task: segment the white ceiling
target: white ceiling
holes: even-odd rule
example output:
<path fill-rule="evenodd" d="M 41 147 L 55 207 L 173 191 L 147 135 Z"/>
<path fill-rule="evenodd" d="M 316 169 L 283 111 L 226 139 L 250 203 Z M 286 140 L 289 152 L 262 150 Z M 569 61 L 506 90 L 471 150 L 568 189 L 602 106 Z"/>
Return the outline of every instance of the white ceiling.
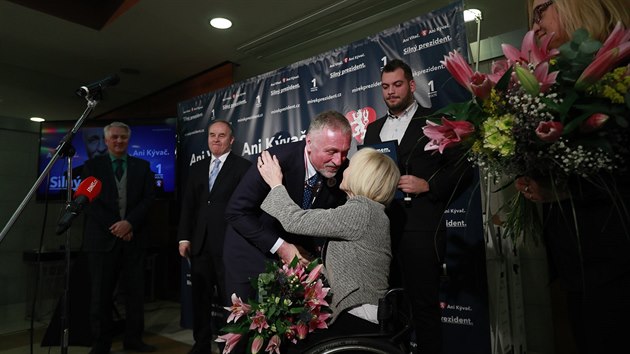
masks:
<path fill-rule="evenodd" d="M 92 115 L 104 113 L 176 83 L 227 61 L 237 64 L 235 82 L 273 70 L 365 37 L 430 11 L 447 5 L 450 1 L 432 0 L 266 0 L 141 0 L 99 31 L 5 0 L 0 0 L 0 117 L 26 118 L 40 116 L 53 120 L 78 118 L 85 108 L 85 101 L 73 95 L 76 88 L 115 73 L 120 76 L 120 84 L 106 90 L 104 99 L 99 103 Z M 465 8 L 479 8 L 483 11 L 482 39 L 526 27 L 525 0 L 471 0 L 465 2 Z M 226 31 L 215 30 L 208 25 L 209 19 L 216 16 L 229 17 L 235 25 Z M 476 25 L 469 24 L 469 37 L 476 35 Z M 126 73 L 120 69 L 132 69 L 139 73 Z M 62 7 L 61 11 L 73 11 Z"/>

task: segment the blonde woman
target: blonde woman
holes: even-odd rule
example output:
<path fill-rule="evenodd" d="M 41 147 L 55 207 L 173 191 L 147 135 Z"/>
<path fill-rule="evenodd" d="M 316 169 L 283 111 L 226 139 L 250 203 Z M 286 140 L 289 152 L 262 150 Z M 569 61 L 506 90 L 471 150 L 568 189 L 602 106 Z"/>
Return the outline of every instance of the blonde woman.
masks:
<path fill-rule="evenodd" d="M 552 278 L 556 279 L 566 295 L 568 318 L 561 321 L 570 321 L 575 345 L 579 353 L 613 353 L 620 347 L 626 347 L 627 325 L 630 314 L 630 209 L 630 171 L 626 165 L 614 173 L 603 173 L 587 178 L 572 177 L 563 188 L 552 189 L 544 179 L 527 176 L 516 179 L 515 186 L 527 199 L 542 203 L 544 214 L 544 237 Z M 596 39 L 603 42 L 619 21 L 630 28 L 630 2 L 626 0 L 528 0 L 533 28 L 538 38 L 555 33 L 549 47 L 556 48 L 569 41 L 575 30 L 583 27 Z M 629 140 L 630 133 L 626 127 L 622 134 Z M 630 154 L 626 152 L 624 161 L 630 161 Z"/>
<path fill-rule="evenodd" d="M 350 161 L 349 167 L 345 170 L 340 187 L 347 195 L 348 199 L 345 204 L 334 209 L 315 209 L 303 210 L 293 202 L 282 183 L 283 175 L 277 159 L 266 151 L 261 154 L 258 161 L 258 168 L 263 179 L 272 188 L 261 206 L 262 210 L 276 218 L 288 232 L 315 237 L 324 237 L 328 239 L 323 258 L 325 267 L 325 274 L 331 288 L 333 317 L 329 329 L 310 334 L 306 342 L 300 342 L 300 348 L 288 348 L 297 352 L 309 345 L 330 336 L 356 333 L 377 332 L 379 328 L 376 316 L 378 300 L 383 297 L 388 288 L 388 275 L 392 256 L 390 243 L 389 220 L 385 213 L 385 207 L 392 201 L 400 175 L 399 169 L 392 159 L 371 148 L 365 148 L 358 151 Z"/>

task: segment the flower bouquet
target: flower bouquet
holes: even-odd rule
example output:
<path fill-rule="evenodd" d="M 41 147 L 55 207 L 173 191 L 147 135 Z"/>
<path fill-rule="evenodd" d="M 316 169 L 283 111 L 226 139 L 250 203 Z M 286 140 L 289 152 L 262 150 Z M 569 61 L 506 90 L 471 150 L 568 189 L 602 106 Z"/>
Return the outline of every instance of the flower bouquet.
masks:
<path fill-rule="evenodd" d="M 423 131 L 430 141 L 424 149 L 442 151 L 450 146 L 464 143 L 468 148 L 467 158 L 495 183 L 511 184 L 518 176 L 530 176 L 544 181 L 558 198 L 565 192 L 568 179 L 576 176 L 594 181 L 599 174 L 613 173 L 626 167 L 629 146 L 628 125 L 630 106 L 630 32 L 619 23 L 603 44 L 591 38 L 585 30 L 580 29 L 573 34 L 571 41 L 556 49 L 549 49 L 550 35 L 538 42 L 533 31 L 527 32 L 520 50 L 504 43 L 502 47 L 506 59 L 492 63 L 492 74 L 474 72 L 459 53 L 451 52 L 442 62 L 458 83 L 467 88 L 474 95 L 471 101 L 452 104 L 437 112 L 440 122 L 429 120 Z M 526 238 L 539 234 L 541 224 L 537 216 L 537 208 L 519 193 L 500 209 L 506 212 L 507 218 L 503 224 L 505 237 L 518 238 L 523 232 Z"/>
<path fill-rule="evenodd" d="M 257 354 L 266 342 L 265 352 L 280 354 L 280 346 L 283 340 L 296 343 L 314 330 L 327 328 L 326 320 L 332 315 L 326 298 L 330 289 L 323 286 L 321 275 L 322 264 L 317 260 L 313 261 L 306 267 L 302 266 L 296 257 L 290 264 L 284 264 L 280 262 L 269 263 L 265 272 L 260 274 L 254 283 L 258 296 L 257 300 L 249 300 L 246 304 L 235 294 L 231 295 L 232 306 L 224 308 L 230 312 L 227 323 L 221 330 L 225 334 L 218 337 L 216 342 L 225 342 L 224 354 L 229 353 L 245 334 L 249 334 L 248 353 Z"/>

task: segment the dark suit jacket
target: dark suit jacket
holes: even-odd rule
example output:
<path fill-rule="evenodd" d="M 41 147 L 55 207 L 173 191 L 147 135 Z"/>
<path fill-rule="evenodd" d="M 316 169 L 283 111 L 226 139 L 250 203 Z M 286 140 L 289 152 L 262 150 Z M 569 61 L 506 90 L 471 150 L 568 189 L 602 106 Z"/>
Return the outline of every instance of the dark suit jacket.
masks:
<path fill-rule="evenodd" d="M 472 177 L 472 170 L 459 149 L 455 148 L 446 149 L 443 155 L 436 151 L 424 151 L 424 147 L 428 141 L 422 131 L 422 127 L 426 125 L 426 117 L 432 113 L 430 109 L 419 106 L 410 122 L 398 147 L 398 161 L 401 175 L 413 175 L 424 179 L 429 182 L 430 191 L 416 196 L 412 196 L 411 207 L 406 207 L 401 199 L 392 204 L 389 213 L 393 228 L 404 226 L 404 230 L 411 231 L 426 231 L 445 230 L 446 226 L 442 215 L 449 202 L 457 196 L 452 193 L 468 187 Z M 364 139 L 364 144 L 374 144 L 382 142 L 379 135 L 387 117 L 383 117 L 369 124 Z"/>
<path fill-rule="evenodd" d="M 111 234 L 109 227 L 116 222 L 121 220 L 118 205 L 118 193 L 112 165 L 109 155 L 88 159 L 84 165 L 82 176 L 93 176 L 102 182 L 101 192 L 88 206 L 85 211 L 86 218 L 84 228 L 83 251 L 108 251 L 112 249 L 115 243 L 116 237 Z M 154 199 L 154 175 L 147 161 L 128 155 L 127 162 L 127 205 L 125 219 L 133 226 L 133 238 L 130 242 L 137 247 L 144 247 L 148 246 L 147 236 L 145 232 L 145 224 L 148 211 Z"/>
<path fill-rule="evenodd" d="M 212 254 L 221 257 L 222 254 L 226 224 L 224 213 L 229 199 L 242 177 L 250 166 L 251 162 L 230 152 L 227 157 L 216 179 L 211 192 L 209 194 L 209 165 L 211 161 L 209 157 L 195 164 L 191 169 L 185 188 L 185 193 L 182 202 L 178 235 L 178 239 L 191 241 L 191 253 L 198 256 L 205 247 L 210 247 Z"/>
<path fill-rule="evenodd" d="M 301 245 L 312 252 L 314 251 L 314 239 L 287 233 L 276 219 L 261 210 L 260 206 L 268 193 L 270 188 L 261 177 L 255 164 L 249 170 L 243 178 L 231 198 L 226 211 L 226 218 L 229 224 L 227 229 L 224 250 L 224 260 L 226 276 L 233 280 L 245 282 L 250 278 L 255 277 L 265 269 L 265 260 L 270 259 L 278 259 L 269 252 L 279 237 L 290 243 Z M 277 155 L 283 174 L 283 183 L 292 199 L 297 205 L 302 205 L 306 164 L 304 160 L 305 141 L 275 146 L 267 150 L 273 155 Z M 324 180 L 320 191 L 313 203 L 312 208 L 329 208 L 338 206 L 345 202 L 345 193 L 339 190 L 339 185 L 344 171 L 347 166 L 347 161 L 334 178 Z"/>

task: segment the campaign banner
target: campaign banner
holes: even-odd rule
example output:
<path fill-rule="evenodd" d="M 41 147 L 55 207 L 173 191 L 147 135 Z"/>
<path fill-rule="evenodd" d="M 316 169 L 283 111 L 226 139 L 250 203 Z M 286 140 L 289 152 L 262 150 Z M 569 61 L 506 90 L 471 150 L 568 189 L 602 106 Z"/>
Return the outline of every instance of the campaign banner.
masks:
<path fill-rule="evenodd" d="M 232 123 L 235 134 L 234 152 L 254 161 L 260 152 L 273 146 L 305 139 L 310 119 L 322 111 L 335 110 L 345 115 L 353 129 L 353 151 L 362 144 L 367 125 L 386 114 L 387 108 L 383 100 L 380 76 L 382 68 L 391 59 L 398 58 L 408 63 L 412 69 L 416 86 L 415 99 L 424 107 L 440 108 L 451 102 L 470 100 L 470 94 L 457 83 L 440 62 L 449 51 L 457 50 L 468 58 L 468 46 L 463 18 L 463 2 L 459 1 L 437 10 L 417 17 L 369 37 L 288 66 L 179 103 L 178 110 L 180 181 L 185 181 L 188 167 L 210 156 L 207 144 L 207 126 L 213 119 L 223 119 Z M 483 234 L 479 191 L 471 188 L 451 204 L 444 215 L 449 228 L 447 258 L 447 273 L 442 291 L 442 318 L 446 353 L 490 353 L 490 343 Z"/>

